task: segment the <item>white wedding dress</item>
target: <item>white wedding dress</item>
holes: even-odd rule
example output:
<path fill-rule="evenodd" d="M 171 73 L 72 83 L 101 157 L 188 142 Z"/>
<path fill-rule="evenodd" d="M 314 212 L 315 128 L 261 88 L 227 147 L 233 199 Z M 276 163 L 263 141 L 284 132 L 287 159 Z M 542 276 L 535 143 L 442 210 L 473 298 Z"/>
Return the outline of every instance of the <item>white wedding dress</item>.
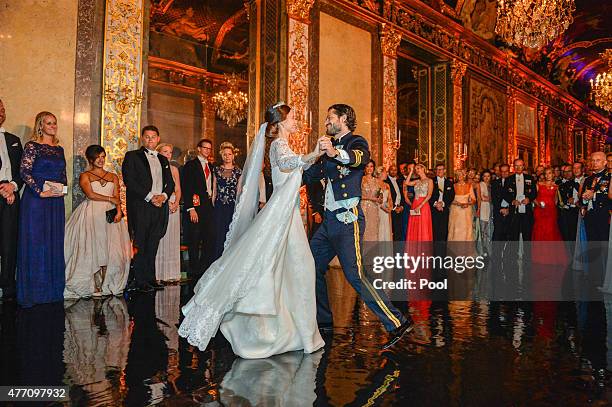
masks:
<path fill-rule="evenodd" d="M 303 169 L 310 166 L 290 149 L 286 139 L 278 138 L 271 143 L 270 154 L 274 192 L 264 208 L 255 216 L 258 200 L 258 184 L 263 152 L 265 123 L 258 134 L 245 166 L 241 192 L 227 237 L 225 250 L 221 258 L 214 262 L 197 283 L 194 296 L 182 310 L 185 316 L 178 333 L 201 350 L 205 350 L 210 340 L 220 329 L 238 356 L 249 359 L 263 358 L 295 350 L 311 353 L 323 347 L 324 343 L 319 333 L 316 320 L 315 267 L 299 211 L 299 192 Z"/>

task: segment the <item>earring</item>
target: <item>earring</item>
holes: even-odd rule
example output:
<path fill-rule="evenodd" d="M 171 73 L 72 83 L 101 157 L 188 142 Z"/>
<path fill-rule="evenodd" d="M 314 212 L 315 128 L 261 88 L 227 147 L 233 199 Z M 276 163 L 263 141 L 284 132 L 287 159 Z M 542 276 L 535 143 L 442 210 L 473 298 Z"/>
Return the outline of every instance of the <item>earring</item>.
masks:
<path fill-rule="evenodd" d="M 37 136 L 42 136 L 42 132 L 41 128 L 38 128 L 37 134 L 39 135 Z"/>

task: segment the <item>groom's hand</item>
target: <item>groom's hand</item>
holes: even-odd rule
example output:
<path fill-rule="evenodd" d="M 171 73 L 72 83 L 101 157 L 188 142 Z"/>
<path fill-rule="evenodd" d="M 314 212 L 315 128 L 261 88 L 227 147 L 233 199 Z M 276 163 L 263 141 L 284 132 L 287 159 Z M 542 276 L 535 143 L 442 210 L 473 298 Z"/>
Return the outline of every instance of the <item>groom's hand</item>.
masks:
<path fill-rule="evenodd" d="M 330 146 L 331 148 L 331 142 L 329 141 L 329 137 L 325 136 L 321 136 L 317 141 L 319 148 L 320 151 L 323 152 L 327 152 L 327 146 Z"/>

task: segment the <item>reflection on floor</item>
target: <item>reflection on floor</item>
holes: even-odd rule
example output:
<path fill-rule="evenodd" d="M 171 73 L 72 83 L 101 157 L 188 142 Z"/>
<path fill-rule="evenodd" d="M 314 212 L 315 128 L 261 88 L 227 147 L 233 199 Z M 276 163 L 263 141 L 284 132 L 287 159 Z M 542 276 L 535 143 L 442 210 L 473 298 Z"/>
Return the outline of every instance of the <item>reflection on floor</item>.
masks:
<path fill-rule="evenodd" d="M 336 327 L 324 350 L 311 355 L 295 352 L 260 360 L 238 360 L 220 334 L 205 353 L 198 351 L 177 335 L 181 306 L 190 296 L 190 285 L 171 286 L 152 294 L 141 294 L 128 298 L 91 299 L 19 309 L 12 303 L 0 304 L 0 385 L 69 385 L 72 405 L 116 406 L 121 405 L 223 406 L 397 405 L 443 406 L 448 405 L 606 405 L 612 401 L 612 389 L 607 369 L 612 361 L 612 302 L 564 303 L 511 303 L 463 301 L 459 302 L 400 304 L 418 322 L 415 331 L 401 342 L 393 359 L 380 354 L 380 345 L 387 339 L 383 329 L 336 270 L 330 271 L 330 288 Z"/>

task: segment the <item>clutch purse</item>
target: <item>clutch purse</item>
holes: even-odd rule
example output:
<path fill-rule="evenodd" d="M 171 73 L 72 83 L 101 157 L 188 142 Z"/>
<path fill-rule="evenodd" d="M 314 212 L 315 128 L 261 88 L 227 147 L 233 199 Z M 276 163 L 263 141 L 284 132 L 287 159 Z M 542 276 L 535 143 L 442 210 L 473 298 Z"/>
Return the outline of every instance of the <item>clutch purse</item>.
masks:
<path fill-rule="evenodd" d="M 410 215 L 413 216 L 419 216 L 420 214 L 420 209 L 412 210 L 411 208 L 410 213 Z"/>
<path fill-rule="evenodd" d="M 117 208 L 114 208 L 107 211 L 106 212 L 106 219 L 107 223 L 114 223 L 114 219 L 117 214 Z"/>
<path fill-rule="evenodd" d="M 61 193 L 65 195 L 67 194 L 67 186 L 63 185 L 62 183 L 50 181 L 45 181 L 42 188 L 43 192 L 45 192 L 49 190 L 52 190 L 57 193 Z"/>

